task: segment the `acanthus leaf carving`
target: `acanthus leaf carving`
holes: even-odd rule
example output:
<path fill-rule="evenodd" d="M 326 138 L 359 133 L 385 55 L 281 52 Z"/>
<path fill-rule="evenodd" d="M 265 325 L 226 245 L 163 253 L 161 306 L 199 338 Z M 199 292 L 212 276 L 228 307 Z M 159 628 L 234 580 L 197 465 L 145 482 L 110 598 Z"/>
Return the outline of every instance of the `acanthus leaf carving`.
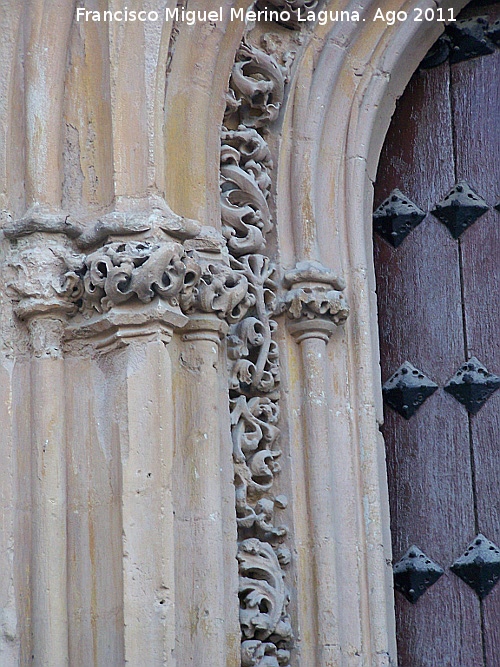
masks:
<path fill-rule="evenodd" d="M 240 621 L 244 638 L 265 641 L 270 639 L 276 644 L 290 640 L 292 636 L 292 630 L 286 610 L 289 600 L 289 595 L 284 582 L 284 574 L 272 545 L 255 538 L 248 538 L 239 545 L 237 558 L 239 563 L 240 579 L 239 589 L 240 601 Z"/>
<path fill-rule="evenodd" d="M 234 65 L 227 96 L 226 125 L 222 130 L 220 172 L 222 229 L 230 255 L 230 267 L 239 275 L 245 278 L 252 301 L 244 317 L 231 325 L 228 338 L 229 385 L 236 510 L 239 543 L 238 558 L 240 565 L 240 622 L 242 633 L 241 659 L 243 667 L 289 667 L 292 630 L 286 609 L 289 599 L 284 583 L 284 568 L 290 561 L 290 552 L 283 543 L 288 534 L 288 528 L 275 522 L 276 514 L 287 507 L 286 496 L 276 494 L 274 485 L 280 470 L 279 381 L 279 355 L 275 335 L 277 324 L 274 317 L 279 311 L 274 265 L 267 253 L 267 240 L 275 231 L 270 206 L 273 162 L 265 134 L 272 122 L 278 118 L 292 55 L 281 42 L 283 66 L 275 55 L 262 51 L 243 40 Z M 270 34 L 260 38 L 272 52 L 277 44 Z"/>
<path fill-rule="evenodd" d="M 223 231 L 229 249 L 234 256 L 263 251 L 265 244 L 265 236 L 272 228 L 271 217 L 267 201 L 270 190 L 270 180 L 269 171 L 273 166 L 268 146 L 261 136 L 254 130 L 240 126 L 237 131 L 223 129 L 222 136 L 221 159 L 221 200 Z"/>
<path fill-rule="evenodd" d="M 188 258 L 199 269 L 199 279 L 183 290 L 180 299 L 181 309 L 188 315 L 197 311 L 205 313 L 214 313 L 220 318 L 225 320 L 230 324 L 240 321 L 255 301 L 254 297 L 248 292 L 248 281 L 245 276 L 236 272 L 220 258 L 207 260 L 195 251 L 191 251 Z"/>
<path fill-rule="evenodd" d="M 228 340 L 229 350 L 229 357 L 232 361 L 230 372 L 230 387 L 246 393 L 257 391 L 268 393 L 276 391 L 279 385 L 279 367 L 277 346 L 272 337 L 277 325 L 271 317 L 277 310 L 276 284 L 272 279 L 275 268 L 268 258 L 262 255 L 251 254 L 232 259 L 232 265 L 239 273 L 247 278 L 250 292 L 255 300 L 255 304 L 248 317 L 231 328 Z"/>

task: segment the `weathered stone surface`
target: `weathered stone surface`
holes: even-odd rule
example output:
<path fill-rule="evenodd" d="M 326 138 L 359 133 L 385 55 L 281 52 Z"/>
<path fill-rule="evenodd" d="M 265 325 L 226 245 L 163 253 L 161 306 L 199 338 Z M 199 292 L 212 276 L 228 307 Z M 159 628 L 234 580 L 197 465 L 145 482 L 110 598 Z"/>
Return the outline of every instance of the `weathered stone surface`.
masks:
<path fill-rule="evenodd" d="M 364 7 L 361 21 L 326 26 L 297 22 L 297 10 L 320 9 L 313 0 L 273 0 L 272 6 L 292 10 L 291 22 L 250 26 L 229 18 L 233 0 L 222 0 L 223 21 L 76 22 L 74 1 L 2 2 L 0 53 L 0 439 L 3 530 L 0 535 L 0 662 L 11 665 L 146 665 L 276 666 L 337 664 L 388 666 L 395 655 L 385 474 L 377 423 L 381 419 L 371 261 L 368 256 L 372 185 L 381 142 L 397 96 L 438 34 L 440 26 L 409 21 L 393 27 L 370 21 L 375 2 Z M 271 609 L 260 609 L 253 596 L 264 589 Z M 161 15 L 172 3 L 161 0 L 154 7 Z M 263 578 L 252 576 L 255 559 Z M 384 0 L 382 9 L 399 9 Z"/>

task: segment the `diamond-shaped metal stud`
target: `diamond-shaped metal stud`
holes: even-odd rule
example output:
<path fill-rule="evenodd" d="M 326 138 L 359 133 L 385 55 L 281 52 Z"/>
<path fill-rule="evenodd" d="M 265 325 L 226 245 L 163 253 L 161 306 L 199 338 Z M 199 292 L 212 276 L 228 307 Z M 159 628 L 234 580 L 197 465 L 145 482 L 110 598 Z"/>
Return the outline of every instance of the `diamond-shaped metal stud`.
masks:
<path fill-rule="evenodd" d="M 472 58 L 493 53 L 495 49 L 485 33 L 488 27 L 488 18 L 483 16 L 461 20 L 447 26 L 447 32 L 452 38 L 452 46 L 450 54 L 450 62 L 455 63 Z"/>
<path fill-rule="evenodd" d="M 412 545 L 400 560 L 393 566 L 394 582 L 395 588 L 404 595 L 409 602 L 415 603 L 421 595 L 423 595 L 444 573 L 443 569 L 422 552 L 417 546 Z"/>
<path fill-rule="evenodd" d="M 475 414 L 479 411 L 484 404 L 500 386 L 500 377 L 490 373 L 476 357 L 472 357 L 468 362 L 464 363 L 453 377 L 449 380 L 444 389 L 465 406 L 470 413 Z"/>
<path fill-rule="evenodd" d="M 395 247 L 399 246 L 410 232 L 422 221 L 426 214 L 399 190 L 395 189 L 391 193 L 387 199 L 377 208 L 373 215 L 374 229 L 388 242 Z"/>
<path fill-rule="evenodd" d="M 486 32 L 487 37 L 495 43 L 495 44 L 500 45 L 500 19 L 498 19 L 490 26 Z"/>
<path fill-rule="evenodd" d="M 442 35 L 432 46 L 420 64 L 420 68 L 425 69 L 433 68 L 443 63 L 449 57 L 450 49 L 450 38 L 446 35 Z"/>
<path fill-rule="evenodd" d="M 443 200 L 436 205 L 432 213 L 436 217 L 448 228 L 455 240 L 482 215 L 489 209 L 487 204 L 480 196 L 475 193 L 465 181 L 461 181 L 447 194 Z"/>
<path fill-rule="evenodd" d="M 490 541 L 482 534 L 478 534 L 476 538 L 471 542 L 463 556 L 457 559 L 450 569 L 466 583 L 473 588 L 481 600 L 489 594 L 500 578 L 500 549 L 494 543 Z"/>
<path fill-rule="evenodd" d="M 383 386 L 382 390 L 385 401 L 394 409 L 406 419 L 414 415 L 423 402 L 437 390 L 438 386 L 410 363 L 406 360 Z"/>

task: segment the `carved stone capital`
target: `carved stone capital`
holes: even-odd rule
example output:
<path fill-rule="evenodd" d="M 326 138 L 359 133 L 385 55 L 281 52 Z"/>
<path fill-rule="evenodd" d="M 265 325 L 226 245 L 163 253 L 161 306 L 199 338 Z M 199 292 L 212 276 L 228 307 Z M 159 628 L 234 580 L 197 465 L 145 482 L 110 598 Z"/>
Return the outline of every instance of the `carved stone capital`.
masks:
<path fill-rule="evenodd" d="M 70 329 L 74 336 L 95 337 L 97 347 L 107 349 L 139 338 L 159 336 L 168 343 L 174 328 L 184 326 L 189 319 L 182 313 L 179 303 L 181 292 L 198 282 L 201 274 L 199 267 L 186 253 L 182 245 L 172 241 L 116 241 L 107 244 L 83 258 L 81 266 L 68 274 L 80 280 L 81 292 L 77 302 L 79 312 Z"/>
<path fill-rule="evenodd" d="M 27 324 L 34 356 L 60 357 L 62 353 L 62 339 L 68 316 L 72 315 L 78 310 L 75 301 L 81 294 L 78 276 L 72 275 L 69 270 L 77 258 L 68 246 L 66 238 L 63 242 L 45 233 L 38 233 L 12 244 L 9 250 L 6 270 L 8 287 L 7 294 L 11 299 L 14 312 L 18 318 Z"/>
<path fill-rule="evenodd" d="M 146 241 L 132 241 L 124 242 L 118 241 L 106 245 L 86 257 L 82 271 L 83 288 L 82 305 L 84 309 L 104 313 L 121 304 L 139 302 L 144 304 L 149 303 L 156 297 L 173 307 L 178 309 L 181 290 L 198 282 L 200 275 L 200 268 L 186 254 L 182 245 L 174 242 L 154 243 Z"/>
<path fill-rule="evenodd" d="M 315 261 L 303 261 L 298 263 L 294 269 L 285 273 L 284 284 L 288 290 L 283 300 L 283 308 L 290 319 L 289 329 L 298 341 L 312 337 L 328 340 L 335 328 L 345 322 L 349 313 L 348 305 L 342 292 L 345 288 L 345 282 L 330 270 Z"/>
<path fill-rule="evenodd" d="M 39 235 L 11 248 L 8 261 L 8 292 L 12 300 L 15 314 L 21 319 L 27 321 L 37 316 L 56 316 L 64 319 L 66 315 L 75 313 L 77 309 L 74 301 L 81 294 L 77 276 L 73 276 L 68 270 L 73 263 L 76 257 L 68 247 L 51 238 Z"/>

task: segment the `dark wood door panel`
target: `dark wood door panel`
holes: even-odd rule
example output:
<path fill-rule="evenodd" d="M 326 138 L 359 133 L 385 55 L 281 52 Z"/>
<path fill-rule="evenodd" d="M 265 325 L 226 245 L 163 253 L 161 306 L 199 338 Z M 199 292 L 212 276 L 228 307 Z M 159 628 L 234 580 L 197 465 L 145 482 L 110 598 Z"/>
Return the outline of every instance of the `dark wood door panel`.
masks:
<path fill-rule="evenodd" d="M 466 342 L 468 356 L 476 356 L 490 372 L 500 375 L 500 311 L 499 302 L 500 280 L 500 213 L 493 208 L 500 198 L 500 50 L 488 57 L 477 58 L 452 67 L 451 84 L 454 127 L 454 147 L 457 176 L 466 180 L 492 208 L 460 238 Z M 496 392 L 475 416 L 470 416 L 470 433 L 475 483 L 474 494 L 477 530 L 500 546 L 500 392 Z M 500 587 L 496 586 L 482 602 L 485 660 L 487 667 L 500 667 Z M 490 10 L 490 19 L 500 16 L 500 6 Z"/>
<path fill-rule="evenodd" d="M 493 395 L 475 416 L 443 388 L 464 362 L 474 355 L 491 371 L 500 375 L 500 310 L 498 306 L 500 249 L 500 213 L 492 208 L 500 198 L 500 50 L 493 55 L 417 72 L 399 102 L 382 152 L 375 189 L 375 208 L 396 188 L 427 214 L 423 220 L 396 249 L 378 234 L 374 235 L 382 375 L 384 383 L 407 360 L 439 387 L 408 420 L 386 404 L 383 431 L 386 442 L 394 563 L 414 544 L 443 568 L 444 574 L 413 604 L 396 592 L 398 655 L 400 667 L 500 667 L 500 583 L 481 601 L 475 591 L 449 569 L 479 532 L 500 546 L 500 391 Z M 485 200 L 490 209 L 456 239 L 430 211 L 463 179 Z M 499 5 L 480 9 L 494 20 L 500 15 Z M 478 10 L 467 9 L 469 16 Z"/>

